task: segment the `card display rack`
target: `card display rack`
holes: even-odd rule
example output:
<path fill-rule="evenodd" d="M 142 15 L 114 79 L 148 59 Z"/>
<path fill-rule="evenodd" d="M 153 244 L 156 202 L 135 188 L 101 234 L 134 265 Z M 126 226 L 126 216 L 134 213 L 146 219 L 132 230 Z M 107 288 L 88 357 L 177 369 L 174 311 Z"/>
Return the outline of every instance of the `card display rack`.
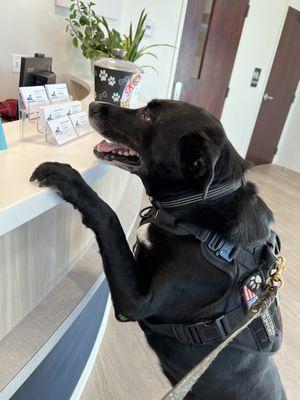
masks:
<path fill-rule="evenodd" d="M 35 103 L 32 107 L 30 103 L 26 107 L 19 90 L 18 97 L 19 123 L 20 127 L 20 139 L 26 139 L 26 131 L 28 131 L 28 127 L 32 132 L 32 124 L 35 125 L 36 134 L 43 135 L 47 144 L 58 146 L 62 146 L 87 135 L 93 131 L 92 127 L 86 134 L 77 135 L 75 128 L 74 129 L 76 136 L 62 143 L 58 143 L 55 135 L 51 130 L 47 121 L 46 120 L 44 124 L 39 114 L 39 108 L 44 106 L 57 104 L 67 103 L 73 100 L 71 96 L 63 101 L 52 103 Z M 76 113 L 72 114 L 76 116 Z"/>
<path fill-rule="evenodd" d="M 25 138 L 25 134 L 28 122 L 32 124 L 36 124 L 37 126 L 37 122 L 39 118 L 38 109 L 36 104 L 33 106 L 29 103 L 26 108 L 21 95 L 19 91 L 18 96 L 18 111 L 19 117 L 20 133 L 20 137 L 21 139 Z M 40 103 L 39 106 L 47 105 L 47 103 Z"/>

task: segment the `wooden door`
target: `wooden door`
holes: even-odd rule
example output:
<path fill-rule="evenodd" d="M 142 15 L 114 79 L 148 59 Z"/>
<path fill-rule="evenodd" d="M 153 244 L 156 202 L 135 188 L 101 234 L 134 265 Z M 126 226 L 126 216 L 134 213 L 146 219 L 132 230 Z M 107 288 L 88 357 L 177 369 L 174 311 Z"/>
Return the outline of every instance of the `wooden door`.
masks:
<path fill-rule="evenodd" d="M 186 13 L 175 77 L 173 91 L 173 99 L 186 101 L 204 108 L 220 118 L 227 93 L 230 78 L 248 6 L 249 0 L 189 0 Z"/>
<path fill-rule="evenodd" d="M 267 85 L 248 150 L 246 158 L 250 161 L 257 165 L 271 163 L 276 152 L 278 143 L 292 102 L 293 102 L 296 90 L 300 77 L 300 12 L 290 7 L 286 19 L 279 43 Z"/>

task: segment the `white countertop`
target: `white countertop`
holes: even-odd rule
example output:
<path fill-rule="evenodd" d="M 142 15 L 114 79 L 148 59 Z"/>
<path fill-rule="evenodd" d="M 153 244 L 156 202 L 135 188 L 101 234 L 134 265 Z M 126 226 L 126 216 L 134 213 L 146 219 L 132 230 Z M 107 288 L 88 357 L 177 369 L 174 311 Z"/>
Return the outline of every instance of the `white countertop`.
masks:
<path fill-rule="evenodd" d="M 44 135 L 37 133 L 34 124 L 27 122 L 28 128 L 24 139 L 20 139 L 19 121 L 3 124 L 4 131 L 8 146 L 8 150 L 0 151 L 0 236 L 14 229 L 60 203 L 62 200 L 54 191 L 46 188 L 39 188 L 37 183 L 30 183 L 29 179 L 34 169 L 41 163 L 47 161 L 56 161 L 70 164 L 81 173 L 89 185 L 107 173 L 109 166 L 96 159 L 93 153 L 94 146 L 101 140 L 101 136 L 95 132 L 89 134 L 62 146 L 56 146 L 45 143 Z"/>
<path fill-rule="evenodd" d="M 93 148 L 103 138 L 95 131 L 62 146 L 58 146 L 47 144 L 43 135 L 37 132 L 35 124 L 27 121 L 25 138 L 21 140 L 19 121 L 3 124 L 4 131 L 9 150 L 0 151 L 0 236 L 22 225 L 63 201 L 53 190 L 46 188 L 39 188 L 37 183 L 30 183 L 29 179 L 34 169 L 44 161 L 55 161 L 67 163 L 79 171 L 88 184 L 91 184 L 106 174 L 111 167 L 97 159 L 93 153 Z M 61 77 L 61 82 L 66 82 L 70 85 L 78 85 L 75 91 L 79 88 L 86 92 L 86 96 L 81 99 L 82 109 L 87 111 L 89 103 L 93 100 L 93 85 L 89 78 L 78 76 L 66 75 Z M 146 98 L 140 95 L 138 104 L 139 108 L 146 104 Z"/>

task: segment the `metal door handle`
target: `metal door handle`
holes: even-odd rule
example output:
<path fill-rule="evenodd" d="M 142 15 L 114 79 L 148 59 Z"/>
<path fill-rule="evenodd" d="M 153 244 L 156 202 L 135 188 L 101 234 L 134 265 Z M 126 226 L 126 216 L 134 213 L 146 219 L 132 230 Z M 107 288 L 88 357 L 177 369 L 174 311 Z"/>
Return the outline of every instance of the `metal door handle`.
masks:
<path fill-rule="evenodd" d="M 264 101 L 271 100 L 275 99 L 274 98 L 274 97 L 268 95 L 270 94 L 266 93 L 265 93 L 263 97 Z"/>

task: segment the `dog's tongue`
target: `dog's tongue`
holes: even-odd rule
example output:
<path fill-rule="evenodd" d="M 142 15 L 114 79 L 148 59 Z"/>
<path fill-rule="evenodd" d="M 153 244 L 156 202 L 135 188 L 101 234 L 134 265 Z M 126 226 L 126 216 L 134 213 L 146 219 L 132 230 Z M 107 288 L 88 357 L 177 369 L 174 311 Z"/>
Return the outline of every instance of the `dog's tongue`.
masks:
<path fill-rule="evenodd" d="M 99 152 L 103 152 L 105 153 L 114 151 L 118 152 L 119 151 L 126 151 L 128 148 L 121 145 L 109 142 L 105 140 L 102 140 L 101 142 L 96 145 L 95 149 Z"/>

